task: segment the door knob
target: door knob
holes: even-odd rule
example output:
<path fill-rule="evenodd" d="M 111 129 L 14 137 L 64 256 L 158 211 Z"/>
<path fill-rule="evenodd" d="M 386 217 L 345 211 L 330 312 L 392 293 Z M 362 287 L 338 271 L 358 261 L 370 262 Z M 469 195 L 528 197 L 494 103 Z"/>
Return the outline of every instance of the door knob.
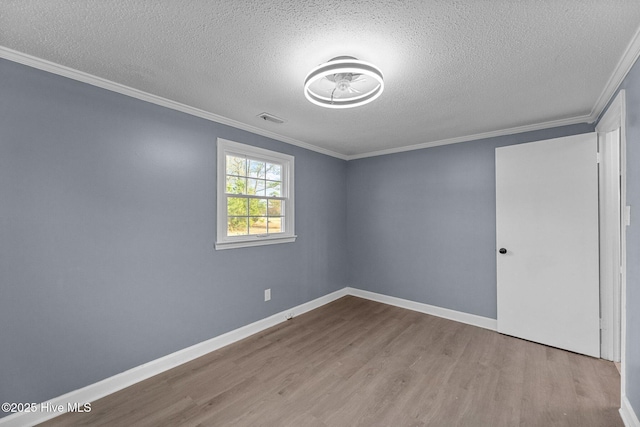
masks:
<path fill-rule="evenodd" d="M 500 254 L 506 254 L 507 252 L 506 248 L 500 248 L 499 251 Z"/>

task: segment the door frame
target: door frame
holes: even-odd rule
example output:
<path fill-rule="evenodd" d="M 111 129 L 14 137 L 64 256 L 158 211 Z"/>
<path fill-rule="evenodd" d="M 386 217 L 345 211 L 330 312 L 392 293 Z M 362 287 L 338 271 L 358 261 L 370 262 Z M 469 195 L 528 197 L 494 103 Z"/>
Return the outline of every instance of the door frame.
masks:
<path fill-rule="evenodd" d="M 601 236 L 606 239 L 619 238 L 620 244 L 620 308 L 619 313 L 620 333 L 621 394 L 623 400 L 625 395 L 625 379 L 626 365 L 625 360 L 626 344 L 626 227 L 629 222 L 629 209 L 626 202 L 626 184 L 627 179 L 626 156 L 626 96 L 624 90 L 621 89 L 596 126 L 599 139 L 607 133 L 616 129 L 620 129 L 620 210 L 622 218 L 621 232 L 619 236 Z M 611 346 L 614 341 L 610 335 L 614 331 L 609 327 L 601 330 L 602 338 L 602 352 L 603 358 L 612 359 L 615 352 Z M 601 308 L 601 319 L 612 319 L 616 315 L 613 304 L 603 304 Z M 613 301 L 614 290 L 611 282 L 603 281 L 601 285 L 601 295 L 607 295 L 609 301 Z"/>
<path fill-rule="evenodd" d="M 599 217 L 600 313 L 600 358 L 620 363 L 621 335 L 621 230 L 622 225 L 620 152 L 620 126 L 616 123 L 613 130 L 606 126 L 604 131 L 598 132 L 598 154 L 599 158 L 598 173 L 599 195 L 598 193 Z"/>

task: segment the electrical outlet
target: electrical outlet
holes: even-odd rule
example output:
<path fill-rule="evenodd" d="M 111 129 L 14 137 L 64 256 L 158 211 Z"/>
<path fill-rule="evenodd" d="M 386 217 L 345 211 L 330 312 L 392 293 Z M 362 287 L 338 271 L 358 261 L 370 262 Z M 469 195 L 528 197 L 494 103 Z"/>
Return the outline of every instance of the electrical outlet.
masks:
<path fill-rule="evenodd" d="M 264 299 L 265 301 L 269 301 L 271 298 L 271 289 L 266 289 L 264 292 Z"/>

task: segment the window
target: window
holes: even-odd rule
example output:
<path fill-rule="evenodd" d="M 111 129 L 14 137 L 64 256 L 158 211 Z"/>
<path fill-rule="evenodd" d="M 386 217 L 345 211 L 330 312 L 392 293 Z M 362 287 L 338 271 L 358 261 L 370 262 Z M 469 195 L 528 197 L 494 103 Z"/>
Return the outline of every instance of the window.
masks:
<path fill-rule="evenodd" d="M 284 154 L 218 138 L 217 147 L 217 234 L 216 249 L 223 249 L 291 242 L 295 241 L 294 226 L 294 157 Z"/>

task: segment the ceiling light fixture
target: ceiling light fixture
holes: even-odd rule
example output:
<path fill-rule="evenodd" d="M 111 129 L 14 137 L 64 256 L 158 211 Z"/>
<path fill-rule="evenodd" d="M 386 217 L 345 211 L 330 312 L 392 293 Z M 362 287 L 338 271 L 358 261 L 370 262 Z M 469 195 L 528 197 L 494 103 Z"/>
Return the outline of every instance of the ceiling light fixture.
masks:
<path fill-rule="evenodd" d="M 326 63 L 322 64 L 310 71 L 305 79 L 304 92 L 307 99 L 317 105 L 329 108 L 350 108 L 367 104 L 380 96 L 384 89 L 383 73 L 374 65 L 349 56 L 341 56 L 332 59 Z"/>

